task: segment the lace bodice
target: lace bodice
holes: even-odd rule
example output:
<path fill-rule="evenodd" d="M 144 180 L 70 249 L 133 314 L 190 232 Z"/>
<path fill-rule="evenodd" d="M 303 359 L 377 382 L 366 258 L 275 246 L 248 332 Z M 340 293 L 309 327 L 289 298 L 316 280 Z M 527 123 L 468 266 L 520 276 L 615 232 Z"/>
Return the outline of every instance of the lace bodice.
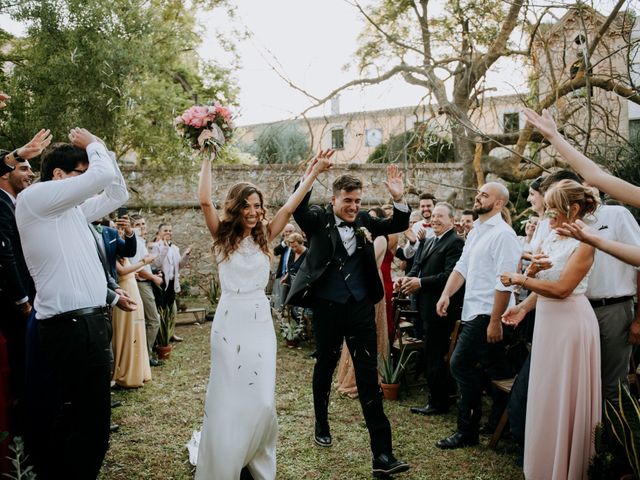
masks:
<path fill-rule="evenodd" d="M 555 231 L 552 231 L 543 241 L 541 247 L 542 252 L 548 255 L 552 263 L 552 268 L 537 273 L 537 278 L 554 281 L 558 280 L 570 257 L 581 242 L 572 238 L 559 236 Z M 587 288 L 588 280 L 591 270 L 591 268 L 573 291 L 574 295 L 585 293 Z"/>
<path fill-rule="evenodd" d="M 222 261 L 218 257 L 218 267 L 220 282 L 223 294 L 240 295 L 244 295 L 252 293 L 263 294 L 268 281 L 270 269 L 270 265 L 268 256 L 260 250 L 259 246 L 255 243 L 252 237 L 245 237 L 241 242 L 239 248 L 229 256 L 226 260 Z"/>

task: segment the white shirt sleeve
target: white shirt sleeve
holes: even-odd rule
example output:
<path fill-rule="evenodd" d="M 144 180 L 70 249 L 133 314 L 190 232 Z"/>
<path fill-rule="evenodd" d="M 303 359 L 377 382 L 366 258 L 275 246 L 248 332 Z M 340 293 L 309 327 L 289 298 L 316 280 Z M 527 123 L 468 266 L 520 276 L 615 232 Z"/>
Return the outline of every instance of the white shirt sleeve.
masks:
<path fill-rule="evenodd" d="M 403 248 L 403 252 L 406 259 L 411 259 L 415 254 L 419 245 L 419 241 L 418 240 L 412 245 L 408 240 Z M 420 228 L 421 222 L 416 222 L 412 227 L 412 231 L 416 236 Z"/>
<path fill-rule="evenodd" d="M 505 231 L 496 237 L 496 243 L 492 246 L 495 253 L 495 275 L 496 279 L 495 290 L 502 291 L 513 291 L 513 286 L 504 286 L 500 280 L 500 274 L 507 272 L 516 272 L 518 264 L 522 254 L 523 248 L 513 231 Z"/>
<path fill-rule="evenodd" d="M 107 187 L 114 179 L 115 173 L 112 162 L 103 145 L 98 142 L 93 142 L 87 148 L 87 154 L 89 158 L 89 167 L 84 174 L 60 180 L 53 180 L 41 183 L 42 187 L 32 190 L 33 194 L 26 189 L 24 193 L 30 193 L 28 207 L 32 214 L 38 217 L 53 217 L 81 204 Z"/>
<path fill-rule="evenodd" d="M 115 155 L 111 152 L 106 152 L 106 149 L 100 144 L 104 153 L 106 153 L 115 172 L 112 182 L 107 185 L 102 193 L 85 201 L 81 206 L 81 208 L 88 222 L 94 221 L 103 217 L 124 204 L 128 200 L 129 196 L 125 182 L 117 163 Z"/>
<path fill-rule="evenodd" d="M 466 279 L 469 265 L 469 253 L 473 244 L 473 241 L 477 232 L 473 228 L 469 233 L 466 241 L 461 255 L 459 259 L 454 268 L 454 271 L 457 271 L 459 273 Z"/>

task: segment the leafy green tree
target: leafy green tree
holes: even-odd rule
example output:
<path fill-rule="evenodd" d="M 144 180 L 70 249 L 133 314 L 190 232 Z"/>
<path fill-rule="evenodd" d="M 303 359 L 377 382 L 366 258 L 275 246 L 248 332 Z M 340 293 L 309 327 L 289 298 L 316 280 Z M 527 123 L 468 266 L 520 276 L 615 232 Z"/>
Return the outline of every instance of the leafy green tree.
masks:
<path fill-rule="evenodd" d="M 430 130 L 426 124 L 420 123 L 412 130 L 390 137 L 388 141 L 378 146 L 368 158 L 368 163 L 377 163 L 406 162 L 408 164 L 413 164 L 429 162 L 454 162 L 454 157 L 453 146 L 450 141 L 439 136 Z"/>
<path fill-rule="evenodd" d="M 263 130 L 256 139 L 254 144 L 248 150 L 256 156 L 260 164 L 274 164 L 297 163 L 306 158 L 309 153 L 309 141 L 306 135 L 300 131 L 296 124 L 292 122 L 281 122 L 270 125 Z"/>
<path fill-rule="evenodd" d="M 236 98 L 237 90 L 230 73 L 233 66 L 226 68 L 202 61 L 195 53 L 200 41 L 195 15 L 197 8 L 225 6 L 224 2 L 185 2 L 174 0 L 25 0 L 5 10 L 27 26 L 27 37 L 11 40 L 9 53 L 3 60 L 13 60 L 13 67 L 5 79 L 4 90 L 12 96 L 0 125 L 0 141 L 5 148 L 22 144 L 40 128 L 51 128 L 55 141 L 66 141 L 66 134 L 71 127 L 83 126 L 100 136 L 121 156 L 131 152 L 136 154 L 141 165 L 176 167 L 192 161 L 192 155 L 184 148 L 173 127 L 173 118 L 195 101 L 215 100 L 232 105 Z"/>

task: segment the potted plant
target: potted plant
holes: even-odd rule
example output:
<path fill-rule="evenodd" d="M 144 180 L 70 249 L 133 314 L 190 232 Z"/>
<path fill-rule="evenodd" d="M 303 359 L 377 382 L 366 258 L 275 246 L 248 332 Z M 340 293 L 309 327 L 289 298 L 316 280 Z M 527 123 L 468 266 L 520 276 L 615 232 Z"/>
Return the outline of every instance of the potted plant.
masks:
<path fill-rule="evenodd" d="M 221 287 L 219 282 L 214 274 L 210 280 L 206 281 L 202 284 L 200 284 L 200 288 L 204 295 L 210 306 L 210 310 L 206 313 L 205 320 L 212 321 L 214 317 L 214 312 L 219 300 L 221 292 Z"/>
<path fill-rule="evenodd" d="M 180 285 L 180 291 L 176 296 L 176 306 L 178 311 L 183 312 L 187 310 L 188 306 L 187 302 L 187 298 L 191 296 L 192 292 L 192 283 L 189 277 L 182 281 Z"/>
<path fill-rule="evenodd" d="M 297 347 L 300 340 L 301 335 L 303 331 L 304 325 L 296 321 L 291 314 L 290 307 L 286 307 L 281 315 L 278 311 L 276 314 L 279 317 L 281 334 L 286 341 L 288 347 L 291 348 Z"/>
<path fill-rule="evenodd" d="M 640 479 L 640 404 L 637 399 L 632 395 L 627 387 L 620 384 L 618 395 L 618 405 L 614 405 L 608 401 L 606 403 L 605 412 L 606 418 L 610 425 L 612 435 L 615 440 L 622 448 L 626 456 L 631 473 L 622 477 L 624 479 Z"/>
<path fill-rule="evenodd" d="M 173 335 L 175 327 L 175 312 L 172 312 L 172 307 L 162 307 L 158 309 L 160 320 L 160 324 L 156 340 L 158 355 L 159 359 L 169 359 L 172 348 L 170 341 Z"/>
<path fill-rule="evenodd" d="M 415 350 L 406 355 L 406 347 L 404 347 L 400 353 L 397 363 L 394 365 L 393 359 L 389 351 L 384 355 L 380 354 L 379 359 L 379 371 L 381 379 L 380 385 L 382 389 L 384 398 L 390 400 L 397 400 L 400 383 L 399 384 L 400 377 L 404 371 L 408 362 L 415 353 L 418 353 Z"/>

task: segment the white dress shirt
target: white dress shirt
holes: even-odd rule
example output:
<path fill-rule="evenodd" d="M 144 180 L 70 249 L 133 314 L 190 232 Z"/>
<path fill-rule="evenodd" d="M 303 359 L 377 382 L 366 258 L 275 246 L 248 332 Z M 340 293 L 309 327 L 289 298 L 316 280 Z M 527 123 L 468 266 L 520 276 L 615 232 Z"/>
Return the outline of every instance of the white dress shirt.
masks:
<path fill-rule="evenodd" d="M 462 322 L 471 321 L 479 315 L 490 315 L 492 311 L 495 291 L 512 291 L 512 287 L 505 287 L 500 281 L 500 275 L 505 272 L 516 272 L 518 263 L 522 253 L 522 246 L 513 230 L 502 218 L 499 212 L 484 222 L 476 221 L 467 239 L 460 258 L 454 269 L 466 279 L 464 301 L 462 315 Z M 515 302 L 512 296 L 510 304 Z"/>
<path fill-rule="evenodd" d="M 635 295 L 637 288 L 637 269 L 600 250 L 596 250 L 593 267 L 586 292 L 586 296 L 591 299 L 615 298 Z M 627 209 L 621 206 L 611 206 L 603 205 L 595 212 L 596 222 L 590 225 L 601 236 L 608 239 L 640 247 L 640 228 L 633 216 Z"/>
<path fill-rule="evenodd" d="M 65 312 L 83 308 L 102 306 L 106 304 L 107 288 L 105 273 L 99 259 L 95 241 L 87 224 L 100 218 L 124 204 L 128 198 L 127 189 L 114 157 L 112 158 L 101 143 L 95 142 L 86 147 L 90 166 L 84 174 L 60 180 L 51 180 L 37 183 L 24 190 L 18 197 L 16 205 L 16 219 L 26 262 L 37 291 L 34 304 L 37 319 L 46 319 Z"/>
<path fill-rule="evenodd" d="M 136 254 L 130 258 L 130 262 L 132 265 L 140 261 L 142 261 L 145 256 L 148 255 L 148 251 L 145 240 L 143 238 L 136 234 L 136 244 L 137 242 Z M 138 271 L 145 271 L 149 273 L 149 274 L 153 274 L 153 272 L 150 265 L 146 264 Z"/>
<path fill-rule="evenodd" d="M 180 269 L 188 264 L 188 254 L 181 256 L 179 248 L 174 244 L 168 245 L 162 241 L 158 241 L 152 245 L 152 254 L 156 255 L 154 261 L 154 265 L 162 271 L 165 283 L 165 289 L 168 288 L 169 281 L 174 280 L 174 290 L 177 294 L 181 290 L 180 283 Z"/>
<path fill-rule="evenodd" d="M 340 237 L 344 246 L 344 247 L 350 257 L 355 251 L 357 246 L 356 235 L 355 229 L 351 227 L 346 225 L 340 226 L 341 223 L 345 221 L 341 219 L 341 218 L 334 214 L 335 223 Z M 394 202 L 393 207 L 403 212 L 408 212 L 408 205 L 405 203 L 398 203 Z"/>
<path fill-rule="evenodd" d="M 406 259 L 412 258 L 416 253 L 419 246 L 420 242 L 435 236 L 433 229 L 429 226 L 425 227 L 426 220 L 423 219 L 412 226 L 412 232 L 417 236 L 419 231 L 423 229 L 427 232 L 423 240 L 417 240 L 412 244 L 408 240 L 403 248 L 403 252 Z"/>

